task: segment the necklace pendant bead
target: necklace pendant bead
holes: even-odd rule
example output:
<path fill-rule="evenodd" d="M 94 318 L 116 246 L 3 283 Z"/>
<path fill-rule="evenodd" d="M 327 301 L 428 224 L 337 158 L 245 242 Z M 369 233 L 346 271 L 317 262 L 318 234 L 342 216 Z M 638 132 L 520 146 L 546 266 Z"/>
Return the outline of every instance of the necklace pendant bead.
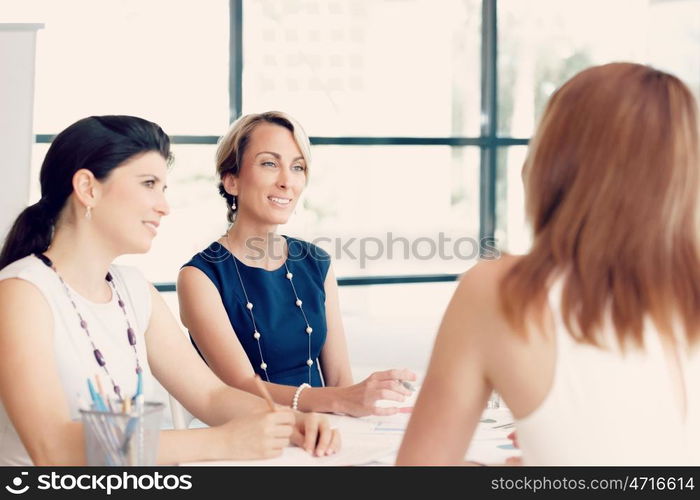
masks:
<path fill-rule="evenodd" d="M 94 353 L 95 358 L 99 366 L 102 367 L 106 364 L 105 360 L 102 354 L 99 350 L 100 349 L 95 349 L 93 353 Z"/>
<path fill-rule="evenodd" d="M 50 259 L 45 254 L 35 254 L 46 266 L 53 270 L 62 285 L 67 297 L 71 304 L 79 320 L 80 327 L 84 330 L 87 337 L 93 349 L 93 354 L 98 366 L 104 369 L 112 384 L 114 392 L 121 398 L 121 390 L 112 376 L 107 367 L 105 358 L 101 352 L 96 346 L 90 333 L 87 322 L 83 317 L 80 312 L 72 294 L 61 276 L 58 272 Z M 133 348 L 136 364 L 135 370 L 138 375 L 142 372 L 137 351 L 135 346 L 136 338 L 129 322 L 125 304 L 121 297 L 111 274 L 108 272 L 105 277 L 112 289 L 113 293 L 113 297 L 116 297 L 118 306 L 120 307 L 125 317 L 127 329 L 127 336 L 130 344 Z"/>
<path fill-rule="evenodd" d="M 235 257 L 233 262 L 243 295 L 246 301 L 244 306 L 249 310 L 249 314 L 253 323 L 253 331 L 252 336 L 258 342 L 257 346 L 260 352 L 260 362 L 259 367 L 265 373 L 260 375 L 269 382 L 270 380 L 267 370 L 268 366 L 263 359 L 262 350 L 262 343 L 261 339 L 262 335 L 257 329 L 255 318 L 255 313 L 253 313 L 253 304 L 250 300 L 239 269 L 238 263 Z M 285 263 L 285 278 L 290 282 L 292 294 L 293 292 L 295 306 L 298 307 L 305 323 L 305 332 L 310 336 L 314 329 L 311 327 L 302 307 L 303 302 L 299 297 L 292 281 L 294 275 L 289 269 Z M 308 351 L 306 363 L 309 368 L 315 364 L 312 358 L 312 352 L 310 338 L 308 336 L 308 342 L 303 342 L 308 344 Z M 311 382 L 311 371 L 309 371 L 309 385 Z M 263 310 L 267 307 L 267 303 L 263 303 Z M 268 342 L 271 338 L 266 337 Z"/>
<path fill-rule="evenodd" d="M 132 328 L 130 326 L 127 330 L 127 334 L 129 342 L 129 343 L 131 346 L 135 346 L 136 344 L 136 339 L 135 334 Z"/>

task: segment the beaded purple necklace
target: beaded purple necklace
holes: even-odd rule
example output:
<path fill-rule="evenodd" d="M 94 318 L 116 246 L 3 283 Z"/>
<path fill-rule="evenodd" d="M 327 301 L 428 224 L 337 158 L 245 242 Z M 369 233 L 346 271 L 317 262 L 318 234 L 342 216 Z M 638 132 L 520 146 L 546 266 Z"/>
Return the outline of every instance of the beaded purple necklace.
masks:
<path fill-rule="evenodd" d="M 36 255 L 44 264 L 55 272 L 63 287 L 65 292 L 75 311 L 78 317 L 80 326 L 85 332 L 91 344 L 96 362 L 104 371 L 112 383 L 113 389 L 120 401 L 122 400 L 121 390 L 108 369 L 105 358 L 95 344 L 90 334 L 87 323 L 78 309 L 74 299 L 67 285 L 59 274 L 50 258 L 43 254 L 36 253 Z M 136 337 L 130 323 L 124 302 L 121 297 L 111 274 L 108 272 L 105 278 L 114 291 L 118 300 L 118 305 L 121 309 L 125 317 L 127 328 L 127 338 L 129 343 L 133 349 L 136 362 L 136 367 L 135 372 L 139 375 L 142 371 L 136 347 Z"/>

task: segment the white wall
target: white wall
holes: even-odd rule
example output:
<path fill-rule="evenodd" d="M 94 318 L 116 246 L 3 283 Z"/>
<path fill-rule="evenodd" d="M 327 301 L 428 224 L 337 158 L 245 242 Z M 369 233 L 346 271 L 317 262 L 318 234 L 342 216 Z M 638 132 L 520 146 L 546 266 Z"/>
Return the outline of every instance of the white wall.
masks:
<path fill-rule="evenodd" d="M 27 205 L 30 186 L 31 153 L 33 140 L 33 128 L 34 74 L 36 35 L 37 30 L 42 28 L 43 24 L 0 24 L 0 205 L 0 241 L 4 241 L 5 235 L 16 216 Z"/>

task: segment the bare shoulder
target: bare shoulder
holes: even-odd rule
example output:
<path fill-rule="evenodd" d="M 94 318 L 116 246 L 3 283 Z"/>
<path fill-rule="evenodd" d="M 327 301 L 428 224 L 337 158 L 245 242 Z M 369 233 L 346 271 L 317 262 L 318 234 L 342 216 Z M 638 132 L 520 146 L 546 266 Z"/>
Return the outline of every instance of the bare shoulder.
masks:
<path fill-rule="evenodd" d="M 520 256 L 505 255 L 497 260 L 481 261 L 462 276 L 448 308 L 449 324 L 453 325 L 452 332 L 479 352 L 487 371 L 494 369 L 494 363 L 498 364 L 498 356 L 493 353 L 502 353 L 505 348 L 510 349 L 514 338 L 512 326 L 505 317 L 501 306 L 500 285 L 504 277 L 521 258 Z"/>
<path fill-rule="evenodd" d="M 193 266 L 186 266 L 181 269 L 177 276 L 177 291 L 180 292 L 184 289 L 194 289 L 198 293 L 202 291 L 202 287 L 208 289 L 214 286 L 210 278 L 200 268 Z"/>
<path fill-rule="evenodd" d="M 481 342 L 482 339 L 495 339 L 497 333 L 508 331 L 509 327 L 502 314 L 500 305 L 499 286 L 501 281 L 508 271 L 517 261 L 517 257 L 506 256 L 500 259 L 491 261 L 481 261 L 466 272 L 460 279 L 443 319 L 443 331 L 450 336 L 452 331 L 457 336 Z"/>
<path fill-rule="evenodd" d="M 203 300 L 210 300 L 215 297 L 220 297 L 217 287 L 209 276 L 205 272 L 198 268 L 193 266 L 184 266 L 179 272 L 176 287 L 177 293 L 181 300 L 191 301 L 199 303 Z"/>
<path fill-rule="evenodd" d="M 203 271 L 193 266 L 189 265 L 183 267 L 179 270 L 178 277 L 178 286 L 182 283 L 188 284 L 201 278 L 207 278 Z"/>
<path fill-rule="evenodd" d="M 482 306 L 492 306 L 497 308 L 499 303 L 499 290 L 501 281 L 508 272 L 521 258 L 521 256 L 508 255 L 504 254 L 501 258 L 494 260 L 482 260 L 466 272 L 461 276 L 455 296 L 468 300 Z"/>
<path fill-rule="evenodd" d="M 36 285 L 26 280 L 19 278 L 8 278 L 0 282 L 0 309 L 2 313 L 0 317 L 0 329 L 6 336 L 31 331 L 43 332 L 49 335 L 52 331 L 53 317 L 50 306 L 46 298 Z M 31 321 L 26 320 L 31 317 Z"/>
<path fill-rule="evenodd" d="M 18 278 L 10 278 L 0 281 L 0 306 L 3 310 L 3 315 L 15 313 L 14 308 L 18 307 L 23 310 L 27 308 L 36 309 L 36 313 L 48 312 L 50 307 L 46 299 L 43 294 L 36 285 L 24 279 Z"/>

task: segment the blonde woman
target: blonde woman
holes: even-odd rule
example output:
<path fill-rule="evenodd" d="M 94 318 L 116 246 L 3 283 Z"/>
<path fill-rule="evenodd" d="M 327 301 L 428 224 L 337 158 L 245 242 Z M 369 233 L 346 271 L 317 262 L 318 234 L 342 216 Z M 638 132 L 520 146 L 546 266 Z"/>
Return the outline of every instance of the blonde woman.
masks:
<path fill-rule="evenodd" d="M 262 378 L 276 402 L 306 411 L 335 412 L 354 416 L 397 413 L 398 407 L 380 407 L 375 404 L 380 399 L 402 401 L 412 393 L 403 384 L 416 378 L 409 370 L 389 370 L 376 372 L 360 383 L 353 382 L 339 305 L 337 285 L 328 254 L 313 244 L 277 233 L 277 227 L 289 220 L 308 180 L 310 161 L 309 141 L 300 125 L 292 117 L 280 112 L 268 112 L 244 116 L 236 121 L 220 142 L 217 152 L 217 173 L 220 179 L 219 192 L 226 200 L 229 226 L 225 234 L 191 259 L 181 270 L 177 286 L 182 322 L 189 330 L 193 343 L 211 368 L 227 384 L 254 392 L 251 380 L 256 373 Z"/>

